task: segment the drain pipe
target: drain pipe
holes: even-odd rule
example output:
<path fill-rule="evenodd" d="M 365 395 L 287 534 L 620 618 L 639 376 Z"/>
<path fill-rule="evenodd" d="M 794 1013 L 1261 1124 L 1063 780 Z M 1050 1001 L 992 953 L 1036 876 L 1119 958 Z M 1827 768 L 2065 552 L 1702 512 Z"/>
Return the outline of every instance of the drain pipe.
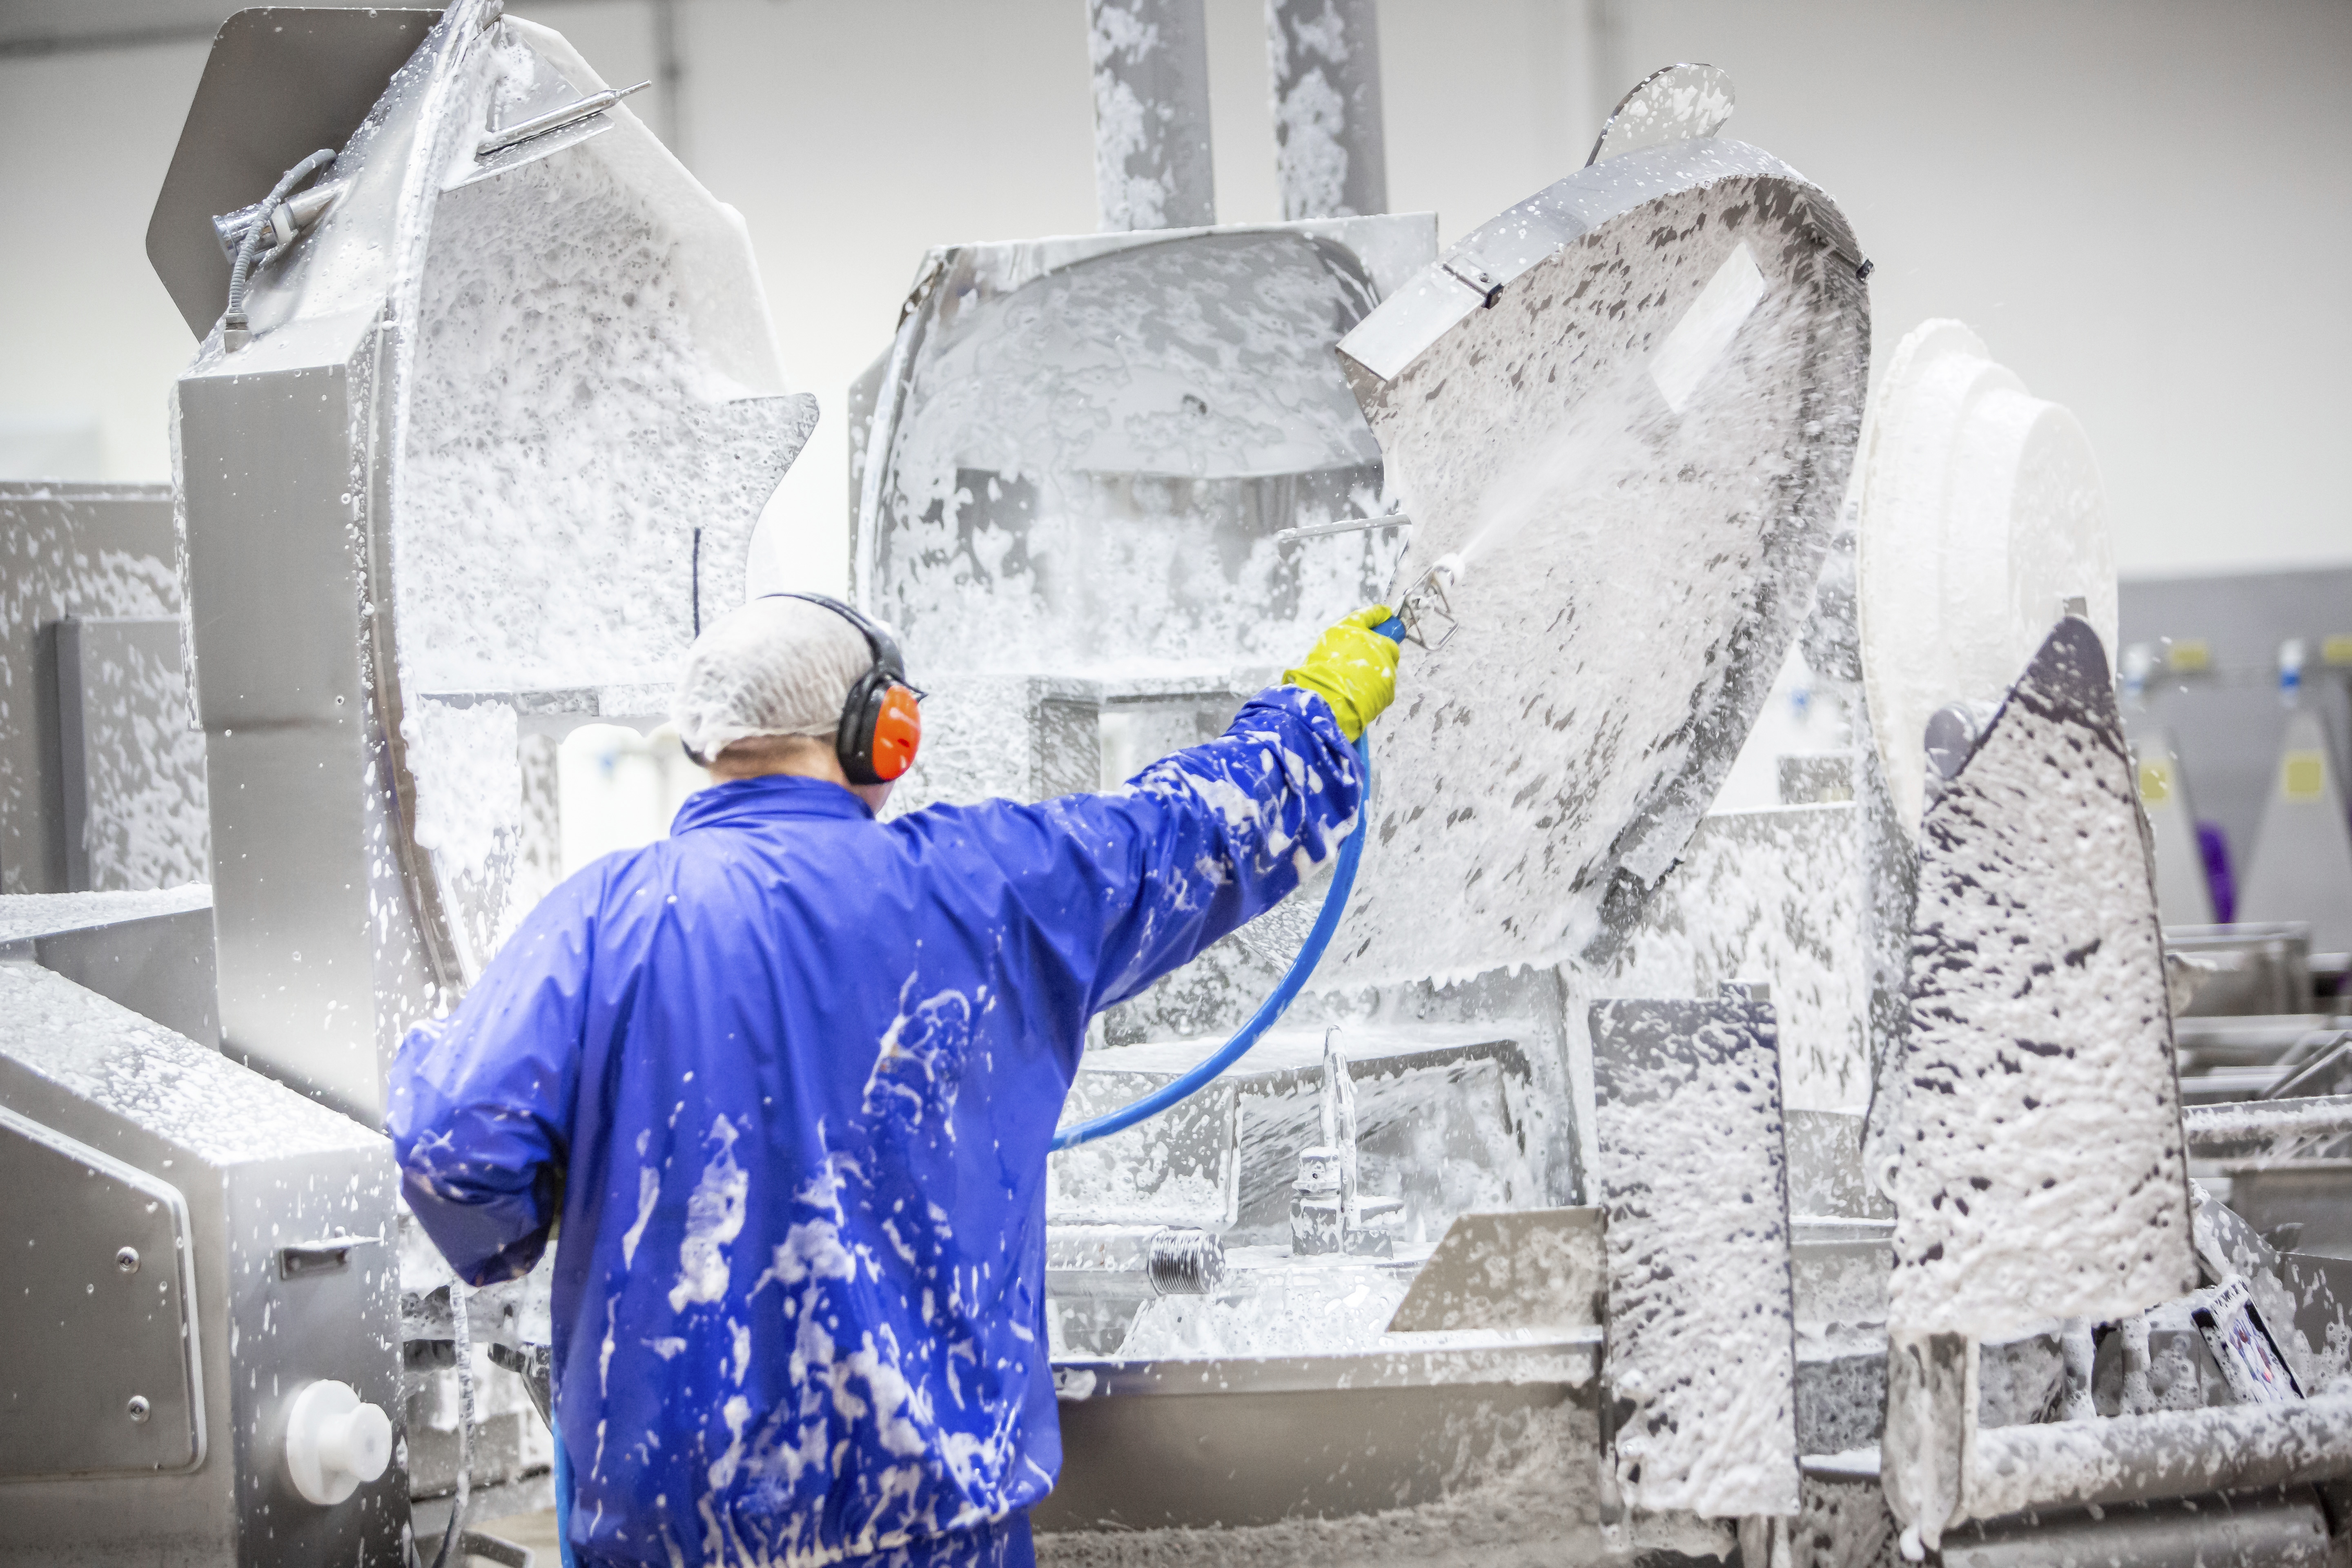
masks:
<path fill-rule="evenodd" d="M 1265 7 L 1277 174 L 1282 214 L 1286 220 L 1383 214 L 1388 211 L 1376 0 L 1266 0 Z"/>
<path fill-rule="evenodd" d="M 1203 0 L 1087 0 L 1094 95 L 1097 191 L 1103 233 L 1208 226 L 1215 223 Z"/>

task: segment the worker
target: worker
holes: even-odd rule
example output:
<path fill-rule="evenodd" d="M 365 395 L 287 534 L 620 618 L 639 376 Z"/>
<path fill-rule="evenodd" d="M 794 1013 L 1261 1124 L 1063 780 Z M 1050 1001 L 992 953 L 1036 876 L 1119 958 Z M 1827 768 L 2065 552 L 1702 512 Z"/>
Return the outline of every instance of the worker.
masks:
<path fill-rule="evenodd" d="M 1392 698 L 1397 653 L 1374 606 L 1325 631 L 1303 664 L 1244 705 L 1222 738 L 1163 758 L 1113 792 L 877 815 L 919 742 L 919 709 L 888 631 L 837 602 L 812 595 L 761 597 L 719 619 L 694 643 L 672 708 L 682 742 L 714 780 L 683 805 L 666 840 L 602 858 L 566 879 L 527 915 L 455 1010 L 410 1032 L 393 1067 L 388 1120 L 408 1205 L 460 1278 L 477 1286 L 524 1275 L 561 1226 L 552 1280 L 555 1423 L 572 1477 L 567 1536 L 583 1564 L 1030 1564 L 1028 1510 L 1053 1487 L 1061 1458 L 1044 1296 L 1046 1154 L 1094 1014 L 1137 993 L 1287 895 L 1361 826 L 1364 778 L 1351 742 Z"/>

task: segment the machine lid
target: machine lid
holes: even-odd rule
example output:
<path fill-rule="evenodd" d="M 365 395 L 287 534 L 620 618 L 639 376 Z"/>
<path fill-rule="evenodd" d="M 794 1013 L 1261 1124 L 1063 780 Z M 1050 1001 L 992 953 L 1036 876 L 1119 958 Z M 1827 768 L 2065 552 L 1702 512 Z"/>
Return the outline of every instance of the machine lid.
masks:
<path fill-rule="evenodd" d="M 236 469 L 257 495 L 308 463 L 348 480 L 320 509 L 352 533 L 366 577 L 357 652 L 397 801 L 390 845 L 440 997 L 451 1000 L 558 876 L 542 788 L 526 795 L 522 742 L 596 719 L 656 720 L 698 626 L 742 600 L 751 532 L 816 420 L 815 399 L 788 383 L 743 219 L 704 189 L 562 37 L 481 0 L 460 0 L 423 32 L 383 36 L 372 86 L 350 77 L 334 115 L 283 129 L 300 153 L 341 145 L 329 175 L 338 194 L 249 280 L 249 342 L 211 334 L 181 384 L 229 381 L 250 389 L 324 372 L 349 393 L 353 416 L 327 441 L 261 420 L 218 428 L 182 423 L 182 468 Z M 286 599 L 340 618 L 352 600 L 346 556 L 297 581 L 227 583 L 206 611 L 218 668 L 262 657 Z M 184 214 L 213 215 L 252 201 L 284 172 L 279 142 L 246 153 L 266 174 L 179 202 Z M 208 97 L 193 118 L 180 164 L 206 169 L 238 144 L 236 115 L 213 113 Z M 246 89 L 253 65 L 225 44 L 207 93 Z M 274 27 L 271 13 L 250 13 L 243 30 Z M 222 306 L 206 294 L 198 321 L 207 327 Z"/>
<path fill-rule="evenodd" d="M 1439 574 L 1458 631 L 1436 651 L 1405 650 L 1396 704 L 1371 731 L 1376 780 L 1362 878 L 1324 974 L 1343 984 L 1466 976 L 1500 967 L 1603 957 L 1681 851 L 1746 738 L 1811 597 L 1861 424 L 1868 341 L 1867 300 L 1850 233 L 1831 199 L 1764 152 L 1705 138 L 1631 153 L 1580 171 L 1478 230 L 1464 248 L 1482 248 L 1496 291 L 1488 309 L 1443 263 L 1382 307 L 1340 345 L 1382 452 L 1391 493 L 1416 522 L 1391 599 Z"/>
<path fill-rule="evenodd" d="M 1000 674 L 1277 668 L 1333 618 L 1377 595 L 1399 548 L 1395 527 L 1300 542 L 1282 531 L 1381 513 L 1380 453 L 1331 350 L 1394 283 L 1434 255 L 1434 225 L 1425 214 L 948 248 L 929 258 L 877 383 L 859 500 L 855 586 L 865 606 L 899 627 L 911 661 Z"/>

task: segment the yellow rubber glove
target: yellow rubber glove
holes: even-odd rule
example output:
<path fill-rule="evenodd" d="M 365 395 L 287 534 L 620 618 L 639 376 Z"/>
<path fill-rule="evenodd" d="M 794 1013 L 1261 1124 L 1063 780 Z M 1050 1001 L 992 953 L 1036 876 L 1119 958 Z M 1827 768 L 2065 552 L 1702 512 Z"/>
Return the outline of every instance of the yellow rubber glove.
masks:
<path fill-rule="evenodd" d="M 1283 683 L 1316 692 L 1326 699 L 1343 734 L 1352 742 L 1393 700 L 1400 645 L 1372 628 L 1393 617 L 1390 606 L 1376 605 L 1353 613 L 1321 634 L 1302 666 L 1284 671 Z"/>

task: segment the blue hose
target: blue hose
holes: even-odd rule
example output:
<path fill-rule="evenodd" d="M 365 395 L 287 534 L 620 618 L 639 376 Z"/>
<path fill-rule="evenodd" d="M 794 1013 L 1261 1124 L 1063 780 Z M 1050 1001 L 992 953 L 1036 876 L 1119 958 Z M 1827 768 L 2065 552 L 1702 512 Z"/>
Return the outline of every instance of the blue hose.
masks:
<path fill-rule="evenodd" d="M 1243 1057 L 1286 1011 L 1318 963 L 1339 922 L 1350 894 L 1368 828 L 1372 783 L 1367 733 L 1354 746 L 1364 777 L 1358 812 L 1359 827 L 1342 842 L 1333 880 L 1310 932 L 1282 980 L 1257 1010 L 1218 1051 L 1179 1078 L 1120 1110 L 1057 1131 L 1050 1147 L 1058 1151 L 1118 1132 L 1171 1107 L 1213 1081 Z"/>

